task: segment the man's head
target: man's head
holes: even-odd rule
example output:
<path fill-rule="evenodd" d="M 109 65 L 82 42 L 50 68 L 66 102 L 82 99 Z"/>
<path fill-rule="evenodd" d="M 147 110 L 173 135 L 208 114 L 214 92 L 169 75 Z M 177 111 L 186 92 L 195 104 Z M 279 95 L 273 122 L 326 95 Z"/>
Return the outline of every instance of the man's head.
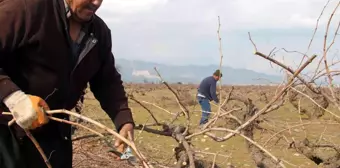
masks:
<path fill-rule="evenodd" d="M 222 78 L 222 72 L 221 74 L 220 70 L 216 70 L 213 74 L 213 77 L 216 78 L 214 79 L 218 81 L 220 78 L 221 76 Z"/>
<path fill-rule="evenodd" d="M 100 7 L 103 0 L 66 0 L 66 1 L 68 4 L 72 13 L 72 18 L 79 22 L 85 22 L 90 21 L 93 16 L 99 7 Z"/>

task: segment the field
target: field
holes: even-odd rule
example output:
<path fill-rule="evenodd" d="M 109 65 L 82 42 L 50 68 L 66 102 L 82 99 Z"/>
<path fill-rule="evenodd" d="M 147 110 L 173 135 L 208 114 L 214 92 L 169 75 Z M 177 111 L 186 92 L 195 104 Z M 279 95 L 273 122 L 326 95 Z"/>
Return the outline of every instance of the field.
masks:
<path fill-rule="evenodd" d="M 76 131 L 73 138 L 74 148 L 74 166 L 79 168 L 98 167 L 104 168 L 135 167 L 131 164 L 150 165 L 145 167 L 164 168 L 170 167 L 179 168 L 245 168 L 249 167 L 268 168 L 340 168 L 340 88 L 333 86 L 335 76 L 340 76 L 339 70 L 335 67 L 340 61 L 327 55 L 334 42 L 339 30 L 339 23 L 333 36 L 328 39 L 328 27 L 340 3 L 340 1 L 329 18 L 323 41 L 323 52 L 316 55 L 307 54 L 314 38 L 318 25 L 317 23 L 306 52 L 290 51 L 276 47 L 267 55 L 257 50 L 256 44 L 248 33 L 250 42 L 254 45 L 254 54 L 260 58 L 268 60 L 271 64 L 282 68 L 282 72 L 286 72 L 286 80 L 277 86 L 224 86 L 218 92 L 221 103 L 216 105 L 212 102 L 212 113 L 209 122 L 202 127 L 197 127 L 202 113 L 200 107 L 196 100 L 196 85 L 173 84 L 169 85 L 165 82 L 158 84 L 125 84 L 126 91 L 129 98 L 129 103 L 136 125 L 134 135 L 136 161 L 117 161 L 113 159 L 112 148 L 114 137 L 105 134 L 104 138 L 95 136 L 90 132 L 81 128 Z M 101 108 L 91 92 L 87 89 L 82 114 L 113 129 L 113 124 L 106 113 Z M 299 66 L 294 67 L 276 59 L 289 53 L 302 59 Z M 302 73 L 310 63 L 317 63 L 317 68 L 307 73 Z M 220 59 L 223 60 L 219 22 L 218 33 L 220 45 Z M 327 86 L 321 86 L 316 84 L 316 80 L 326 80 Z M 88 123 L 81 123 L 99 132 L 104 132 Z"/>
<path fill-rule="evenodd" d="M 244 129 L 227 140 L 220 139 L 213 136 L 223 137 L 231 132 L 226 129 L 233 130 L 245 123 L 264 108 L 279 92 L 284 87 L 270 86 L 223 86 L 222 91 L 218 93 L 222 95 L 222 101 L 228 99 L 219 112 L 218 106 L 211 103 L 213 112 L 211 120 L 219 113 L 216 122 L 212 123 L 208 128 L 223 128 L 223 130 L 213 129 L 207 130 L 206 134 L 201 133 L 196 136 L 187 137 L 201 131 L 198 126 L 201 114 L 200 107 L 195 98 L 196 86 L 175 84 L 170 85 L 184 107 L 184 111 L 188 111 L 189 121 L 182 114 L 173 123 L 169 123 L 182 111 L 173 93 L 164 84 L 125 84 L 126 90 L 129 97 L 129 103 L 136 123 L 135 140 L 137 147 L 154 167 L 170 167 L 177 166 L 184 162 L 189 165 L 188 155 L 182 156 L 184 149 L 176 139 L 176 137 L 165 133 L 170 130 L 174 133 L 173 128 L 183 128 L 190 122 L 186 141 L 190 144 L 190 150 L 197 162 L 204 162 L 204 167 L 212 167 L 212 163 L 217 167 L 257 167 L 279 167 L 280 163 L 287 167 L 293 167 L 308 168 L 334 166 L 340 164 L 339 150 L 340 138 L 338 119 L 339 111 L 333 104 L 319 96 L 305 91 L 300 92 L 301 88 L 296 87 L 297 91 L 291 90 L 282 96 L 271 106 L 272 110 L 266 111 Z M 116 161 L 112 158 L 112 154 L 108 152 L 110 148 L 98 137 L 83 137 L 92 133 L 79 128 L 74 135 L 74 167 L 133 167 L 125 161 Z M 90 91 L 86 93 L 82 114 L 104 124 L 110 128 L 114 128 L 112 123 Z M 149 112 L 153 114 L 160 126 L 147 126 L 155 123 Z M 115 138 L 107 135 L 106 139 L 111 141 Z M 303 95 L 305 94 L 314 99 L 313 101 Z M 316 103 L 328 110 L 325 110 L 314 104 Z M 325 87 L 323 93 L 328 93 Z M 235 111 L 227 113 L 230 109 Z M 339 97 L 339 91 L 335 92 Z M 323 163 L 318 165 L 315 163 Z"/>

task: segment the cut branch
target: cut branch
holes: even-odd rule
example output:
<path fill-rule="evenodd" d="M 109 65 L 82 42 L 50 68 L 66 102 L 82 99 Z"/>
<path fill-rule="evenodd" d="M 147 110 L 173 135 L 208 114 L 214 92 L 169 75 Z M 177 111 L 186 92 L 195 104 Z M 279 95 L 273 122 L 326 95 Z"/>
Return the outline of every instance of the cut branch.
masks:
<path fill-rule="evenodd" d="M 30 132 L 31 131 L 25 130 L 25 132 L 28 138 L 30 139 L 37 149 L 42 157 L 45 163 L 48 168 L 52 168 L 52 167 L 49 161 L 41 147 L 37 141 Z"/>
<path fill-rule="evenodd" d="M 131 141 L 127 140 L 127 139 L 111 129 L 100 123 L 82 115 L 63 109 L 61 110 L 52 110 L 46 111 L 47 114 L 51 116 L 54 114 L 65 114 L 79 118 L 79 119 L 84 120 L 97 126 L 105 130 L 116 137 L 120 139 L 134 150 L 138 157 L 146 168 L 150 168 L 149 167 L 146 161 L 146 160 L 136 147 L 136 145 Z M 9 112 L 3 112 L 4 115 L 11 115 L 11 113 Z"/>

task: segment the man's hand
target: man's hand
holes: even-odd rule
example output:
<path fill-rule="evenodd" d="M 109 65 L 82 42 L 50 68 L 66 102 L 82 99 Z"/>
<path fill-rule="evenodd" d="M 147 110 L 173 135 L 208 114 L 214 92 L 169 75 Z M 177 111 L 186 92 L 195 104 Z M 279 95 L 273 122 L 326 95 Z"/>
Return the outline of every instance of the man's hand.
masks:
<path fill-rule="evenodd" d="M 17 123 L 21 128 L 26 129 L 34 129 L 48 123 L 48 118 L 46 115 L 45 111 L 50 109 L 49 108 L 49 107 L 45 101 L 39 97 L 30 95 L 26 95 L 24 92 L 20 91 L 16 91 L 4 99 L 4 104 L 8 107 Z"/>
<path fill-rule="evenodd" d="M 129 136 L 129 131 L 133 142 L 134 138 L 134 131 L 133 124 L 129 123 L 128 123 L 124 125 L 123 125 L 119 133 L 122 136 L 128 139 L 130 138 L 128 138 Z M 115 144 L 115 146 L 119 152 L 124 153 L 125 150 L 127 146 L 122 140 L 118 139 L 116 139 Z M 117 159 L 119 159 L 118 157 Z"/>

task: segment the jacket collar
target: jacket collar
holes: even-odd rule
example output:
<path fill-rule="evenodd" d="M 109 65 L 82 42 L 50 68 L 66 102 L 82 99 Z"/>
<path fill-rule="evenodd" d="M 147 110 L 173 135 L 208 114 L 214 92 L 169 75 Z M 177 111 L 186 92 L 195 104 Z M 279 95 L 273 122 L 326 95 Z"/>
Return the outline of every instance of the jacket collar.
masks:
<path fill-rule="evenodd" d="M 65 9 L 66 13 L 66 17 L 69 18 L 71 17 L 71 11 L 69 6 L 66 1 L 67 0 L 64 0 Z"/>

